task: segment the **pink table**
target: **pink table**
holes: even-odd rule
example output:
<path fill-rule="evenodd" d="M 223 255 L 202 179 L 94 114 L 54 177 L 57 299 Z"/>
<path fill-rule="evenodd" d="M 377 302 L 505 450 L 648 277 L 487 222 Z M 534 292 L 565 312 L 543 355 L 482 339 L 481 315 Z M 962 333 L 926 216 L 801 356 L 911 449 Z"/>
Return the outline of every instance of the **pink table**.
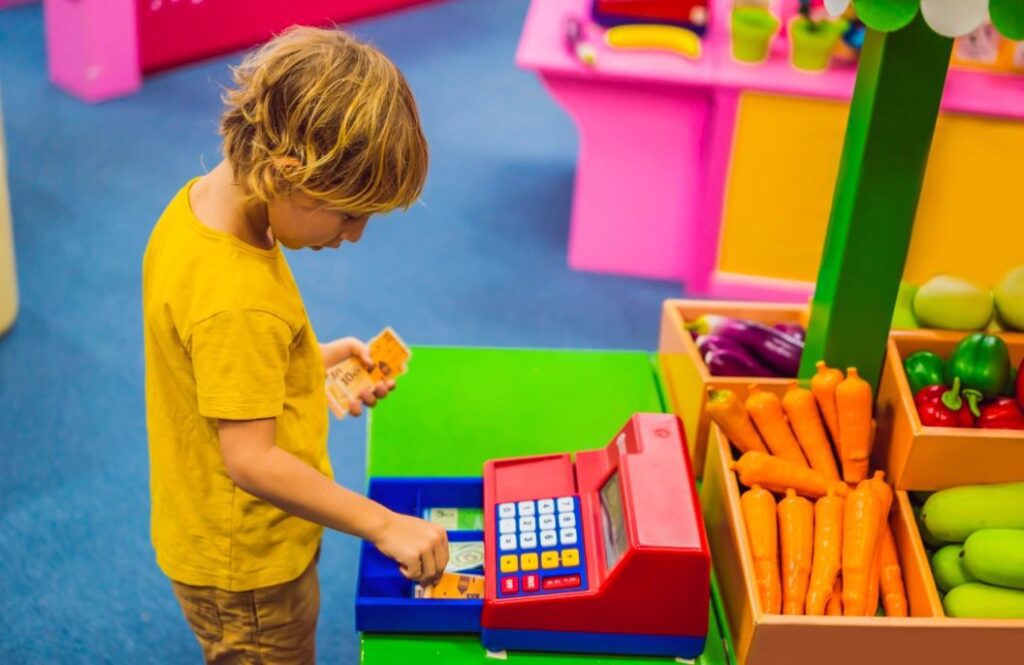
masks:
<path fill-rule="evenodd" d="M 532 0 L 515 59 L 519 66 L 536 71 L 547 89 L 573 119 L 579 131 L 580 147 L 574 190 L 568 261 L 572 268 L 685 282 L 688 294 L 795 301 L 806 300 L 813 285 L 774 279 L 735 284 L 715 279 L 723 200 L 732 150 L 738 99 L 743 91 L 848 100 L 852 93 L 856 70 L 851 66 L 834 68 L 820 75 L 795 71 L 788 63 L 786 39 L 776 39 L 769 61 L 757 67 L 736 63 L 729 53 L 728 19 L 732 0 L 711 0 L 710 25 L 699 61 L 665 53 L 611 50 L 603 44 L 603 30 L 589 21 L 590 0 Z M 943 110 L 1024 119 L 1024 77 L 1003 77 L 954 69 L 949 76 L 943 101 Z M 588 39 L 595 49 L 598 63 L 592 69 L 578 61 L 563 45 L 563 23 L 570 16 L 584 20 Z"/>
<path fill-rule="evenodd" d="M 266 0 L 43 0 L 49 75 L 55 85 L 86 101 L 97 102 L 133 93 L 139 89 L 144 74 L 191 62 L 262 42 L 293 24 L 322 25 L 348 21 L 407 7 L 431 0 L 303 0 L 299 2 Z M 21 0 L 0 0 L 1 7 Z"/>

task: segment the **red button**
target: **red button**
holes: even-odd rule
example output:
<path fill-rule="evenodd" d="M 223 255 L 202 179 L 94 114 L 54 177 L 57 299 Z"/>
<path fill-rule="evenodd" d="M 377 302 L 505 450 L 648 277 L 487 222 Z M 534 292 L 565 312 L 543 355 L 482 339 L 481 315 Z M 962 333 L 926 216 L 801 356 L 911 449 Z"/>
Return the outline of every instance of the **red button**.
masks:
<path fill-rule="evenodd" d="M 523 576 L 523 590 L 527 592 L 533 592 L 538 591 L 539 587 L 538 574 L 527 574 Z"/>
<path fill-rule="evenodd" d="M 559 576 L 545 577 L 543 581 L 543 588 L 546 590 L 557 590 L 569 588 L 579 587 L 581 583 L 581 577 L 577 574 Z"/>
<path fill-rule="evenodd" d="M 502 578 L 502 592 L 506 594 L 514 594 L 518 592 L 518 578 L 514 576 L 510 576 Z"/>

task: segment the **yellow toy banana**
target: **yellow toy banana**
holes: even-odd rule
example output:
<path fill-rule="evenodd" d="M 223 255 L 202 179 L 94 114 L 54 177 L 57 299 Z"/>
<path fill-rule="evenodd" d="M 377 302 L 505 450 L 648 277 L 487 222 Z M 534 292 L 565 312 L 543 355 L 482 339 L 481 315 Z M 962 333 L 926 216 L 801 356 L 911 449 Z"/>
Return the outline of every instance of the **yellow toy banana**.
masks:
<path fill-rule="evenodd" d="M 633 24 L 612 27 L 605 34 L 606 43 L 612 47 L 622 49 L 638 49 L 661 50 L 669 51 L 688 58 L 697 59 L 701 56 L 701 41 L 698 35 L 691 31 L 683 28 L 656 24 Z"/>

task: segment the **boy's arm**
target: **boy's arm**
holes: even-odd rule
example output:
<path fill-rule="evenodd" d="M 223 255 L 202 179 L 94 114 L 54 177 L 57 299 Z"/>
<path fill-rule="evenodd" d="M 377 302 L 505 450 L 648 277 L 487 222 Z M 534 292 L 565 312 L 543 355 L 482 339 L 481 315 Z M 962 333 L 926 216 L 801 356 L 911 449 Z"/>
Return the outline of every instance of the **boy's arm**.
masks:
<path fill-rule="evenodd" d="M 370 541 L 383 553 L 398 562 L 402 573 L 408 578 L 427 583 L 435 582 L 448 563 L 447 535 L 441 527 L 413 517 L 395 513 L 366 497 L 342 487 L 293 455 L 275 445 L 275 419 L 244 421 L 220 420 L 218 426 L 221 451 L 229 475 L 240 488 L 294 515 Z"/>

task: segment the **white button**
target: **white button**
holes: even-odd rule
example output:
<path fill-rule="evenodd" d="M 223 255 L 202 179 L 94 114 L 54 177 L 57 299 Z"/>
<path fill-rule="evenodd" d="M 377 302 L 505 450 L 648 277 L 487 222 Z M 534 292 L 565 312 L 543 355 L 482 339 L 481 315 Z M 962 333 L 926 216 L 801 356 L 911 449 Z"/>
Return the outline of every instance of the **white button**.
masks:
<path fill-rule="evenodd" d="M 533 549 L 537 547 L 537 535 L 535 531 L 528 531 L 530 532 L 521 533 L 520 536 L 519 541 L 521 549 Z"/>
<path fill-rule="evenodd" d="M 551 514 L 555 512 L 555 505 L 554 500 L 550 499 L 542 499 L 537 502 L 538 510 L 539 514 Z"/>
<path fill-rule="evenodd" d="M 505 534 L 500 536 L 499 546 L 500 550 L 505 551 L 514 550 L 516 547 L 516 538 L 514 534 Z"/>
<path fill-rule="evenodd" d="M 518 504 L 519 516 L 531 516 L 535 514 L 535 505 L 533 501 L 519 501 Z"/>
<path fill-rule="evenodd" d="M 514 503 L 503 503 L 499 505 L 499 518 L 506 518 L 515 517 L 516 512 Z"/>
<path fill-rule="evenodd" d="M 556 528 L 556 520 L 554 514 L 545 514 L 540 516 L 539 523 L 540 529 L 545 530 L 552 530 Z"/>
<path fill-rule="evenodd" d="M 577 543 L 577 530 L 574 528 L 563 528 L 560 532 L 561 545 L 572 545 Z"/>
<path fill-rule="evenodd" d="M 565 528 L 572 527 L 576 526 L 576 519 L 575 514 L 570 512 L 571 513 L 560 513 L 558 517 L 558 524 L 560 528 Z"/>
<path fill-rule="evenodd" d="M 499 520 L 499 532 L 502 534 L 511 533 L 515 533 L 516 529 L 516 521 L 513 517 Z"/>
<path fill-rule="evenodd" d="M 540 538 L 541 546 L 548 547 L 557 545 L 557 535 L 555 531 L 551 530 L 546 530 L 540 532 Z"/>
<path fill-rule="evenodd" d="M 536 523 L 536 518 L 532 516 L 519 517 L 519 529 L 521 532 L 534 531 L 537 529 Z"/>
<path fill-rule="evenodd" d="M 570 512 L 574 510 L 575 504 L 573 497 L 561 497 L 557 499 L 557 507 L 560 512 Z"/>

